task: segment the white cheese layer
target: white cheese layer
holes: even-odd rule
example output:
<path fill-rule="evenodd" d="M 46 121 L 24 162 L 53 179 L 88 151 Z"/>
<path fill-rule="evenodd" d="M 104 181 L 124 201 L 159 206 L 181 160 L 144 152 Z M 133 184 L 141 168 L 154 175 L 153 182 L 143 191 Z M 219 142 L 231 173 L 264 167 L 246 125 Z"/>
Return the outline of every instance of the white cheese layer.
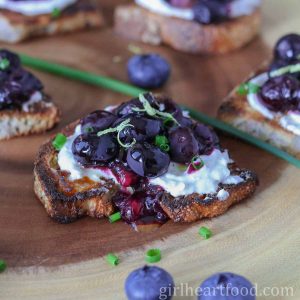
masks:
<path fill-rule="evenodd" d="M 22 108 L 23 111 L 28 112 L 30 111 L 30 107 L 34 104 L 39 102 L 43 100 L 43 96 L 41 92 L 37 91 L 35 92 L 31 95 L 31 97 L 28 102 L 23 103 Z"/>
<path fill-rule="evenodd" d="M 271 120 L 278 119 L 281 126 L 287 130 L 297 135 L 300 135 L 300 113 L 291 111 L 285 114 L 278 112 L 274 112 L 270 110 L 262 103 L 257 94 L 248 94 L 247 96 L 248 102 L 252 108 L 261 113 L 262 115 Z M 259 86 L 262 86 L 269 78 L 267 73 L 263 73 L 250 80 L 250 82 Z"/>
<path fill-rule="evenodd" d="M 31 16 L 39 15 L 44 14 L 51 14 L 55 8 L 56 9 L 62 10 L 64 9 L 68 6 L 75 3 L 78 0 L 51 0 L 33 1 L 35 0 L 29 1 L 18 1 L 4 0 L 0 0 L 0 9 L 5 9 L 19 13 L 24 15 Z"/>
<path fill-rule="evenodd" d="M 183 195 L 189 195 L 194 193 L 203 194 L 207 194 L 216 193 L 220 183 L 227 184 L 238 184 L 244 180 L 238 176 L 232 176 L 228 167 L 228 165 L 231 161 L 227 151 L 222 152 L 216 148 L 210 155 L 204 155 L 200 156 L 205 165 L 202 168 L 189 174 L 187 171 L 182 171 L 179 164 L 171 162 L 167 173 L 157 178 L 150 179 L 150 183 L 154 185 L 158 185 L 175 197 Z M 225 196 L 230 196 L 223 193 L 219 195 L 223 200 Z"/>
<path fill-rule="evenodd" d="M 163 0 L 135 0 L 136 4 L 154 13 L 163 15 L 167 17 L 175 17 L 188 20 L 194 20 L 194 13 L 192 9 L 188 8 L 178 8 L 171 5 Z M 229 4 L 228 3 L 228 8 L 229 16 L 232 18 L 241 17 L 239 16 L 249 15 L 253 13 L 261 4 L 261 0 L 236 0 Z"/>
<path fill-rule="evenodd" d="M 109 169 L 105 170 L 98 168 L 85 168 L 80 165 L 75 159 L 72 152 L 72 146 L 73 142 L 77 136 L 81 134 L 81 125 L 77 125 L 75 131 L 75 132 L 72 136 L 68 137 L 67 141 L 63 147 L 58 154 L 58 165 L 62 171 L 66 171 L 70 173 L 69 180 L 77 180 L 82 178 L 87 177 L 96 182 L 101 182 L 101 178 L 111 179 L 116 181 L 115 177 Z"/>
<path fill-rule="evenodd" d="M 217 193 L 218 189 L 220 183 L 227 184 L 238 184 L 244 180 L 238 176 L 232 176 L 228 168 L 228 164 L 232 162 L 228 155 L 227 151 L 222 152 L 216 148 L 210 155 L 206 155 L 200 156 L 204 163 L 204 165 L 200 170 L 196 170 L 190 174 L 186 171 L 182 171 L 181 165 L 172 162 L 169 167 L 168 172 L 162 176 L 149 180 L 150 184 L 158 185 L 175 197 L 183 195 L 188 195 L 194 193 L 204 194 Z M 73 142 L 78 135 L 81 134 L 81 126 L 79 125 L 75 128 L 75 132 L 72 136 L 68 137 L 67 141 L 58 154 L 58 165 L 62 171 L 66 171 L 70 173 L 69 180 L 76 180 L 87 177 L 96 182 L 101 182 L 101 178 L 112 179 L 117 183 L 117 181 L 113 174 L 109 170 L 104 170 L 100 168 L 83 168 L 75 159 L 72 152 L 72 146 Z M 229 195 L 225 190 L 220 190 L 216 196 L 222 201 L 227 199 Z"/>

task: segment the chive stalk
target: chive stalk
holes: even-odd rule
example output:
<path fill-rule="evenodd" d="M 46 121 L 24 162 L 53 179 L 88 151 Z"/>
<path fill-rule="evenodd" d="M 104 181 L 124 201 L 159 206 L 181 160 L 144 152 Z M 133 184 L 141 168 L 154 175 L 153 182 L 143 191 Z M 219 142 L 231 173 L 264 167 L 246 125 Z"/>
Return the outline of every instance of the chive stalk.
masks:
<path fill-rule="evenodd" d="M 199 231 L 199 235 L 203 237 L 205 239 L 209 239 L 212 235 L 212 231 L 206 227 L 202 226 L 204 227 L 200 227 Z"/>
<path fill-rule="evenodd" d="M 22 63 L 27 66 L 42 71 L 74 80 L 97 86 L 130 96 L 137 97 L 142 93 L 145 93 L 146 91 L 137 87 L 103 76 L 75 69 L 58 64 L 25 55 L 20 55 Z M 255 137 L 232 126 L 226 123 L 197 111 L 196 111 L 185 106 L 181 107 L 189 112 L 191 117 L 200 122 L 204 123 L 242 140 L 264 150 L 292 164 L 298 168 L 300 168 L 300 161 L 296 158 L 284 151 Z"/>
<path fill-rule="evenodd" d="M 116 254 L 111 253 L 107 254 L 106 259 L 106 260 L 109 264 L 113 266 L 117 266 L 118 265 L 120 261 L 118 257 L 119 256 L 114 255 Z"/>

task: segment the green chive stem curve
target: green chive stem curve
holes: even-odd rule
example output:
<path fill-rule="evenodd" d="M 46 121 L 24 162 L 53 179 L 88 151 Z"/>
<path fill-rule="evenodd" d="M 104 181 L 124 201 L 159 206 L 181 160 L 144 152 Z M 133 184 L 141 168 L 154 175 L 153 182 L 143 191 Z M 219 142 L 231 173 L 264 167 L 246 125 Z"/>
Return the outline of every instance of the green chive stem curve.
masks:
<path fill-rule="evenodd" d="M 146 91 L 137 87 L 103 76 L 79 70 L 55 63 L 21 54 L 20 57 L 23 64 L 29 67 L 56 75 L 79 81 L 104 88 L 130 96 L 135 97 L 142 93 L 145 93 Z M 292 164 L 298 168 L 300 168 L 300 160 L 299 160 L 286 152 L 257 138 L 226 123 L 185 106 L 181 106 L 186 110 L 190 112 L 191 117 L 199 121 L 207 124 L 226 133 L 236 137 L 242 140 L 258 147 Z"/>

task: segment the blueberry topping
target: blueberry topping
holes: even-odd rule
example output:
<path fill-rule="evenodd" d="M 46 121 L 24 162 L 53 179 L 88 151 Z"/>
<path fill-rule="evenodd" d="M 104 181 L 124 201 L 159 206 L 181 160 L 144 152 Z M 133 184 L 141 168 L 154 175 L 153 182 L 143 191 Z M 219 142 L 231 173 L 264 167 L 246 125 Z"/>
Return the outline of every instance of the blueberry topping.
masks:
<path fill-rule="evenodd" d="M 253 286 L 251 282 L 244 277 L 236 274 L 230 273 L 220 273 L 213 275 L 205 280 L 200 286 L 200 290 L 203 291 L 213 290 L 215 293 L 204 293 L 198 296 L 198 300 L 254 300 L 256 299 L 255 295 L 255 291 Z"/>
<path fill-rule="evenodd" d="M 103 135 L 99 137 L 97 135 L 85 134 L 80 134 L 74 141 L 72 145 L 72 151 L 74 156 L 76 160 L 84 166 L 100 165 L 104 165 L 116 157 L 118 153 L 118 144 L 116 140 L 113 136 L 109 134 Z"/>
<path fill-rule="evenodd" d="M 157 88 L 162 86 L 166 82 L 170 75 L 170 66 L 168 62 L 158 54 L 148 54 L 144 55 L 137 55 L 132 57 L 129 61 L 127 66 L 128 74 L 130 81 L 137 86 L 144 88 Z"/>
<path fill-rule="evenodd" d="M 198 142 L 199 148 L 199 154 L 208 154 L 215 148 L 220 148 L 219 141 L 219 139 L 216 133 L 209 127 L 203 124 L 197 123 L 193 129 L 194 135 L 196 138 Z"/>
<path fill-rule="evenodd" d="M 103 130 L 111 126 L 117 119 L 117 118 L 114 114 L 107 111 L 99 110 L 98 110 L 91 113 L 87 116 L 81 120 L 81 122 L 82 128 L 81 126 L 82 133 L 93 132 L 98 132 Z"/>
<path fill-rule="evenodd" d="M 42 91 L 43 87 L 42 83 L 34 75 L 27 71 L 22 68 L 19 57 L 15 54 L 7 50 L 0 50 L 0 110 L 7 109 L 21 109 L 23 103 L 29 101 L 32 94 L 37 91 Z"/>
<path fill-rule="evenodd" d="M 202 24 L 207 24 L 214 23 L 226 20 L 228 18 L 228 14 L 226 4 L 221 1 L 215 0 L 208 0 L 206 1 L 198 1 L 193 7 L 194 17 L 195 21 L 196 21 Z"/>
<path fill-rule="evenodd" d="M 271 110 L 277 112 L 284 112 L 290 110 L 297 110 L 299 105 L 300 99 L 300 82 L 295 78 L 289 75 L 284 75 L 272 78 L 271 78 L 262 86 L 260 94 L 261 99 L 266 106 Z"/>
<path fill-rule="evenodd" d="M 144 266 L 144 267 L 133 271 L 127 278 L 125 284 L 125 290 L 128 300 L 146 300 L 171 299 L 174 291 L 174 282 L 172 276 L 167 272 L 161 268 L 154 266 Z"/>
<path fill-rule="evenodd" d="M 300 60 L 300 35 L 296 34 L 290 34 L 283 36 L 277 43 L 275 47 L 274 54 L 274 55 L 277 60 L 281 60 L 289 62 L 291 62 L 295 60 Z"/>
<path fill-rule="evenodd" d="M 199 150 L 199 145 L 191 129 L 187 127 L 177 127 L 173 129 L 172 129 L 169 134 L 170 148 L 171 148 L 170 153 L 172 161 L 174 161 L 180 163 L 187 163 L 191 162 L 192 158 L 198 154 Z"/>
<path fill-rule="evenodd" d="M 159 149 L 159 148 L 147 143 L 137 144 L 128 150 L 127 157 L 127 162 L 129 166 L 134 172 L 140 176 L 145 177 L 152 178 L 160 176 L 167 172 L 170 162 L 170 158 L 168 154 Z"/>
<path fill-rule="evenodd" d="M 167 0 L 167 2 L 171 5 L 175 7 L 184 8 L 188 8 L 192 7 L 192 5 L 197 1 L 193 0 Z"/>

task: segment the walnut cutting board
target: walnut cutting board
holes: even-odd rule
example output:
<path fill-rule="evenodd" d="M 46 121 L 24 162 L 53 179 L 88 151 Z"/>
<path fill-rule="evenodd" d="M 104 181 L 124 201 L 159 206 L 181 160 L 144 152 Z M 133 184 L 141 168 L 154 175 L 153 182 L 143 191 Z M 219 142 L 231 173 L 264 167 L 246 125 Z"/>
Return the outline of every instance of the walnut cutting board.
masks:
<path fill-rule="evenodd" d="M 85 85 L 34 71 L 43 81 L 47 90 L 53 97 L 62 110 L 62 121 L 58 127 L 46 134 L 0 142 L 0 259 L 6 259 L 8 269 L 0 275 L 0 299 L 124 299 L 123 286 L 126 277 L 130 271 L 143 265 L 145 249 L 158 246 L 162 251 L 163 259 L 158 263 L 172 274 L 177 284 L 186 283 L 195 288 L 210 274 L 221 271 L 230 271 L 242 274 L 258 285 L 259 291 L 266 287 L 293 287 L 295 297 L 279 297 L 275 299 L 300 299 L 300 217 L 299 192 L 300 170 L 256 148 L 227 137 L 222 137 L 223 143 L 240 165 L 255 170 L 260 178 L 260 186 L 253 198 L 229 210 L 227 214 L 211 220 L 206 220 L 190 225 L 168 223 L 159 230 L 151 233 L 136 233 L 123 223 L 109 224 L 107 220 L 97 220 L 86 218 L 69 225 L 58 225 L 48 218 L 43 208 L 34 196 L 32 188 L 32 177 L 33 161 L 40 144 L 63 126 L 93 110 L 128 99 L 128 97 L 98 88 Z M 241 51 L 226 56 L 212 57 L 194 56 L 180 53 L 164 47 L 157 48 L 136 43 L 146 52 L 155 51 L 166 57 L 172 65 L 172 77 L 162 91 L 173 97 L 179 102 L 213 115 L 225 95 L 264 60 L 270 57 L 272 46 L 279 36 L 292 31 L 300 33 L 299 0 L 265 0 L 263 8 L 264 22 L 261 36 Z M 17 46 L 0 45 L 28 54 L 126 81 L 126 60 L 132 55 L 127 49 L 129 42 L 113 34 L 110 27 L 101 30 L 77 33 L 65 36 L 33 40 Z M 108 252 L 118 253 L 122 264 L 114 268 L 106 264 L 102 257 Z M 200 224 L 210 227 L 214 233 L 214 237 L 204 242 L 197 234 Z M 127 1 L 107 0 L 102 2 L 110 26 L 113 6 Z M 121 56 L 121 63 L 113 63 L 113 56 Z"/>

